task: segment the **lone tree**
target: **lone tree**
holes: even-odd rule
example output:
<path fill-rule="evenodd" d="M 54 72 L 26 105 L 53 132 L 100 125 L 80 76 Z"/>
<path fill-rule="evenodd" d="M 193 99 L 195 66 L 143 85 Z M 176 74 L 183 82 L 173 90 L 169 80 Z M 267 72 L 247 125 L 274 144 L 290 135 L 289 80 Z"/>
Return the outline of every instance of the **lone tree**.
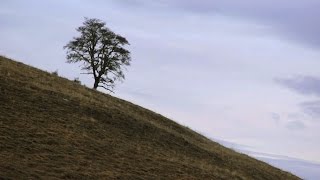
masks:
<path fill-rule="evenodd" d="M 94 78 L 94 89 L 101 87 L 112 92 L 115 85 L 115 80 L 124 80 L 125 76 L 123 73 L 123 68 L 130 65 L 131 58 L 130 53 L 124 46 L 129 45 L 128 41 L 123 37 L 113 32 L 108 28 L 107 28 L 105 23 L 98 19 L 93 19 L 85 18 L 84 24 L 76 29 L 80 33 L 80 37 L 75 37 L 63 48 L 67 50 L 67 63 L 75 63 L 82 62 L 82 70 L 86 71 L 85 75 L 86 74 L 92 74 Z"/>

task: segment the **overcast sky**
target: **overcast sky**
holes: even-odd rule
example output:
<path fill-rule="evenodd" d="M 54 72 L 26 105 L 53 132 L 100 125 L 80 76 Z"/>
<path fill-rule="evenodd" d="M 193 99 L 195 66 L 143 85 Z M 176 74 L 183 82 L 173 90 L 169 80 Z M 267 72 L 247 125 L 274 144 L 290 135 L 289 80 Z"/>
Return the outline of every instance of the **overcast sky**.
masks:
<path fill-rule="evenodd" d="M 320 34 L 320 0 L 259 0 L 243 0 L 239 1 L 229 0 L 160 0 L 156 1 L 144 0 L 68 0 L 50 0 L 46 1 L 36 0 L 23 1 L 13 0 L 2 0 L 0 8 L 0 54 L 12 58 L 48 71 L 58 70 L 59 74 L 70 79 L 77 77 L 89 86 L 93 84 L 92 77 L 81 75 L 78 65 L 65 64 L 65 52 L 62 47 L 77 34 L 75 28 L 81 25 L 85 17 L 94 17 L 105 21 L 110 29 L 126 37 L 129 41 L 132 54 L 132 66 L 128 68 L 126 80 L 117 86 L 115 96 L 128 100 L 153 110 L 210 137 L 246 146 L 250 151 L 282 155 L 320 163 Z"/>

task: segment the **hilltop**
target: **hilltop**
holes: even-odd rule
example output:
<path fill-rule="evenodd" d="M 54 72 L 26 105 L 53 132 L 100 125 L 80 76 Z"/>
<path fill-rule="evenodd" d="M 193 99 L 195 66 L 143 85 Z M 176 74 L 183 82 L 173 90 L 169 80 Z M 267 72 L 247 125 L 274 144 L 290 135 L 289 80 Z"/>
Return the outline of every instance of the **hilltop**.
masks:
<path fill-rule="evenodd" d="M 42 179 L 62 178 L 71 179 L 103 179 L 110 178 L 133 179 L 254 179 L 299 179 L 298 177 L 243 154 L 238 153 L 219 144 L 165 117 L 137 105 L 88 88 L 69 80 L 0 56 L 0 178 L 17 179 L 23 178 Z"/>

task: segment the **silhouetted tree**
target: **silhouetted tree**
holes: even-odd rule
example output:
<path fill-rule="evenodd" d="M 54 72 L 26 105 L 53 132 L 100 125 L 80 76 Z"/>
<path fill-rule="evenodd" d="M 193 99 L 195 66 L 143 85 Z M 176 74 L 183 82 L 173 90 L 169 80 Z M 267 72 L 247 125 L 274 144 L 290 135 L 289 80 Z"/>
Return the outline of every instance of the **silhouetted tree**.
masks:
<path fill-rule="evenodd" d="M 94 78 L 94 84 L 93 88 L 96 89 L 99 87 L 102 87 L 112 92 L 115 85 L 115 80 L 123 80 L 125 77 L 123 73 L 123 68 L 130 65 L 131 58 L 130 53 L 124 46 L 129 45 L 128 41 L 123 37 L 113 32 L 108 28 L 107 28 L 105 23 L 98 19 L 93 19 L 85 18 L 84 24 L 76 29 L 80 33 L 80 37 L 75 37 L 63 48 L 67 49 L 67 63 L 73 63 L 82 62 L 82 70 L 86 71 L 85 75 L 86 74 L 92 74 Z"/>

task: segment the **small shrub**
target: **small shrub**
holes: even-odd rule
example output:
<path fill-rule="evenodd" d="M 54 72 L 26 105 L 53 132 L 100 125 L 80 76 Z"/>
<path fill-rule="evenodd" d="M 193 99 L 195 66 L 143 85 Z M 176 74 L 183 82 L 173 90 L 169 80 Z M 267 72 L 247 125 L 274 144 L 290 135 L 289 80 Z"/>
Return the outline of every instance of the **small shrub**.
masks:
<path fill-rule="evenodd" d="M 81 82 L 78 77 L 73 80 L 73 81 L 78 84 L 81 84 Z"/>
<path fill-rule="evenodd" d="M 52 75 L 58 76 L 58 70 L 57 70 L 53 72 L 52 71 Z"/>

